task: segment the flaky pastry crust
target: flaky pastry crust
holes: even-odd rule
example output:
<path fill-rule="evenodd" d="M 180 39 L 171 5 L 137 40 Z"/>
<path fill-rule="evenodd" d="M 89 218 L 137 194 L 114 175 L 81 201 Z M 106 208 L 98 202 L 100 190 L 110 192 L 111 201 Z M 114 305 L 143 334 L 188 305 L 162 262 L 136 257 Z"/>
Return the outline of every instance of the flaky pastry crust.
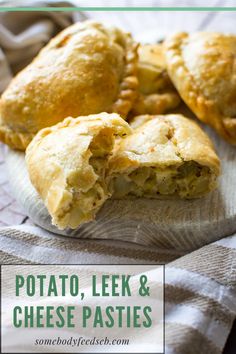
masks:
<path fill-rule="evenodd" d="M 116 28 L 108 28 L 99 23 L 87 21 L 68 27 L 49 42 L 40 52 L 33 62 L 17 75 L 3 94 L 0 103 L 0 140 L 14 148 L 24 150 L 34 135 L 41 129 L 56 124 L 68 116 L 75 117 L 104 112 L 117 112 L 125 119 L 136 97 L 138 83 L 137 78 L 137 45 L 130 35 Z"/>
<path fill-rule="evenodd" d="M 173 114 L 174 115 L 152 116 L 149 115 L 137 117 L 131 125 L 134 129 L 134 133 L 116 144 L 113 155 L 109 161 L 109 171 L 111 178 L 111 189 L 114 189 L 114 198 L 121 198 L 133 195 L 141 197 L 157 198 L 169 196 L 175 197 L 190 198 L 200 197 L 208 193 L 216 187 L 216 179 L 220 172 L 220 161 L 214 150 L 212 143 L 208 137 L 197 124 L 181 115 Z"/>
<path fill-rule="evenodd" d="M 104 203 L 110 196 L 105 180 L 105 174 L 107 166 L 107 162 L 113 148 L 115 137 L 118 136 L 123 137 L 131 132 L 129 125 L 117 114 L 112 114 L 103 113 L 99 114 L 75 118 L 68 118 L 54 126 L 43 129 L 37 134 L 29 145 L 26 151 L 26 161 L 29 174 L 32 183 L 44 202 L 52 218 L 52 223 L 60 229 L 71 228 L 76 228 L 83 223 L 94 219 L 97 212 Z"/>
<path fill-rule="evenodd" d="M 138 57 L 139 55 L 138 68 L 139 90 L 144 94 L 149 94 L 166 89 L 175 89 L 171 81 L 167 72 L 166 62 L 165 58 L 165 54 L 163 44 L 148 44 L 146 45 L 140 45 L 138 49 Z"/>
<path fill-rule="evenodd" d="M 165 51 L 168 73 L 181 97 L 200 120 L 211 126 L 226 140 L 232 144 L 236 144 L 236 63 L 235 59 L 236 53 L 236 36 L 217 33 L 212 33 L 203 32 L 193 34 L 179 33 L 167 39 L 165 43 Z"/>

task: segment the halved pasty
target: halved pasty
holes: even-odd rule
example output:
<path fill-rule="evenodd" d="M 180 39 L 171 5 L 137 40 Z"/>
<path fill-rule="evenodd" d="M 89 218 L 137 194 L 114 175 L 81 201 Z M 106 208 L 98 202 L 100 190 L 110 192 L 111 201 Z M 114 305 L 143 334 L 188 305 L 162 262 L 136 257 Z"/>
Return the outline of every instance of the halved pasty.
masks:
<path fill-rule="evenodd" d="M 179 33 L 166 40 L 165 47 L 166 57 L 168 72 L 179 93 L 185 102 L 200 120 L 210 125 L 225 139 L 232 144 L 236 144 L 236 63 L 235 59 L 236 55 L 236 36 L 217 33 L 207 33 L 206 32 L 193 34 Z"/>
<path fill-rule="evenodd" d="M 143 124 L 139 121 L 139 126 L 137 125 L 132 135 L 128 136 L 123 140 L 117 143 L 113 155 L 110 159 L 109 163 L 110 185 L 114 198 L 121 198 L 134 196 L 139 197 L 153 198 L 168 197 L 193 198 L 200 197 L 213 190 L 216 186 L 216 181 L 220 171 L 220 163 L 210 140 L 197 124 L 181 115 L 176 115 L 172 115 L 154 116 L 153 117 L 147 116 L 143 118 Z"/>
<path fill-rule="evenodd" d="M 68 116 L 75 117 L 104 112 L 117 112 L 125 119 L 135 99 L 138 84 L 137 79 L 137 45 L 132 39 L 130 35 L 116 28 L 108 28 L 99 23 L 87 21 L 69 27 L 56 36 L 40 52 L 33 62 L 17 75 L 3 94 L 0 103 L 0 140 L 14 148 L 24 150 L 35 134 L 41 129 L 56 124 Z"/>
<path fill-rule="evenodd" d="M 133 116 L 144 114 L 161 114 L 177 107 L 180 102 L 180 98 L 169 78 L 168 74 L 167 74 L 165 58 L 162 44 L 157 44 L 153 45 L 146 45 L 140 46 L 138 52 L 139 56 L 138 69 L 139 93 L 132 109 L 131 114 Z"/>
<path fill-rule="evenodd" d="M 62 230 L 67 227 L 74 228 L 85 222 L 92 220 L 99 209 L 110 195 L 105 182 L 105 171 L 107 167 L 107 162 L 113 148 L 115 137 L 118 136 L 123 137 L 131 132 L 128 124 L 118 114 L 112 114 L 103 113 L 96 115 L 91 115 L 87 117 L 68 118 L 52 127 L 41 130 L 34 138 L 26 150 L 26 160 L 30 178 L 32 183 L 42 198 L 52 218 L 52 223 Z"/>

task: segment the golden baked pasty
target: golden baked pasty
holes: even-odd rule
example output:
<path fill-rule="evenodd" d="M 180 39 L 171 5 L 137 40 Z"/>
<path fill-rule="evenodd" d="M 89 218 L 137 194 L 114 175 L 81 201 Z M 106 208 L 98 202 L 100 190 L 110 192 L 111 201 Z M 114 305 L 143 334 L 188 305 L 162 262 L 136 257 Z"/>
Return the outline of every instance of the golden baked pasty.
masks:
<path fill-rule="evenodd" d="M 56 124 L 68 116 L 75 117 L 104 112 L 117 112 L 125 119 L 135 99 L 138 84 L 137 79 L 137 45 L 132 39 L 130 35 L 116 28 L 108 28 L 99 23 L 88 21 L 70 26 L 55 37 L 43 48 L 33 62 L 17 75 L 3 94 L 0 103 L 0 140 L 14 148 L 24 150 L 35 134 L 41 129 Z"/>
<path fill-rule="evenodd" d="M 174 115 L 152 116 L 143 117 L 143 125 L 139 119 L 140 126 L 136 125 L 134 133 L 116 144 L 113 155 L 109 161 L 110 188 L 113 192 L 113 197 L 118 199 L 131 196 L 153 198 L 167 197 L 194 198 L 203 196 L 215 188 L 217 184 L 216 181 L 220 171 L 220 164 L 219 159 L 214 150 L 212 143 L 208 137 L 195 122 L 188 119 L 181 115 Z"/>
<path fill-rule="evenodd" d="M 140 127 L 146 123 L 147 122 L 153 119 L 156 119 L 156 115 L 152 115 L 144 114 L 146 115 L 141 115 L 133 117 L 129 122 L 130 127 L 135 130 L 136 129 Z"/>
<path fill-rule="evenodd" d="M 60 229 L 68 228 L 77 228 L 80 224 L 92 220 L 99 209 L 110 195 L 105 182 L 105 172 L 109 155 L 111 154 L 116 136 L 123 137 L 131 131 L 129 125 L 117 114 L 100 113 L 102 114 L 92 115 L 86 117 L 68 118 L 54 126 L 42 130 L 37 134 L 29 145 L 26 151 L 26 162 L 32 184 L 36 189 L 43 200 L 52 218 L 52 223 Z"/>
<path fill-rule="evenodd" d="M 132 109 L 131 114 L 133 116 L 144 114 L 161 114 L 177 107 L 180 102 L 180 98 L 169 78 L 168 74 L 167 74 L 165 58 L 162 44 L 155 44 L 153 45 L 141 45 L 138 50 L 139 57 L 138 68 L 139 93 Z"/>
<path fill-rule="evenodd" d="M 184 101 L 200 120 L 212 126 L 224 139 L 233 144 L 236 144 L 236 63 L 235 59 L 236 55 L 236 36 L 217 33 L 211 33 L 203 32 L 193 34 L 179 33 L 166 40 L 165 45 L 165 50 L 168 72 L 176 88 Z"/>

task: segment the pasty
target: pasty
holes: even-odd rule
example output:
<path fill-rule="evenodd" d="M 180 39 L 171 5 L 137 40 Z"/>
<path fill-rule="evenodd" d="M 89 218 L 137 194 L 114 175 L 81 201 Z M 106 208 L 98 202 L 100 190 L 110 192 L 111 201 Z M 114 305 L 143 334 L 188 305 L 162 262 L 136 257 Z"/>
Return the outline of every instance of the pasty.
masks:
<path fill-rule="evenodd" d="M 91 115 L 87 117 L 68 118 L 54 126 L 42 130 L 37 134 L 29 145 L 26 151 L 26 160 L 30 178 L 33 185 L 36 189 L 43 200 L 52 218 L 52 223 L 60 229 L 68 228 L 77 228 L 80 224 L 92 220 L 99 209 L 110 195 L 105 182 L 105 171 L 107 167 L 108 158 L 112 152 L 115 138 L 117 136 L 123 137 L 131 132 L 129 125 L 118 114 L 112 114 L 102 113 L 97 115 Z"/>
<path fill-rule="evenodd" d="M 197 124 L 181 115 L 176 115 L 153 116 L 145 116 L 136 121 L 136 126 L 133 134 L 116 144 L 113 155 L 109 161 L 110 187 L 113 193 L 113 197 L 118 199 L 131 196 L 153 198 L 168 197 L 193 198 L 200 197 L 213 190 L 217 185 L 216 181 L 220 171 L 220 163 L 210 140 Z"/>
<path fill-rule="evenodd" d="M 144 95 L 140 92 L 135 102 L 129 117 L 133 117 L 138 115 L 149 114 L 153 115 L 154 114 L 162 114 L 174 109 L 179 105 L 180 101 L 180 99 L 178 95 L 173 91 L 171 92 L 159 93 L 155 93 L 147 95 Z"/>
<path fill-rule="evenodd" d="M 179 33 L 166 40 L 165 45 L 165 50 L 168 72 L 170 77 L 182 98 L 189 107 L 196 115 L 200 120 L 210 125 L 225 139 L 232 144 L 236 144 L 236 62 L 235 58 L 236 54 L 236 36 L 217 33 L 210 33 L 204 32 L 192 34 Z"/>
<path fill-rule="evenodd" d="M 3 94 L 0 103 L 0 140 L 14 148 L 24 150 L 36 133 L 41 129 L 56 124 L 68 116 L 75 117 L 104 112 L 117 112 L 125 119 L 135 100 L 138 83 L 137 78 L 137 45 L 132 39 L 130 35 L 116 28 L 108 28 L 99 23 L 91 21 L 86 21 L 69 27 L 60 33 L 43 48 L 33 62 L 17 75 Z"/>
<path fill-rule="evenodd" d="M 153 119 L 156 119 L 156 117 L 155 115 L 151 115 L 145 114 L 146 115 L 141 115 L 133 117 L 129 122 L 130 127 L 132 127 L 132 129 L 136 129 L 140 127 L 145 123 Z"/>
<path fill-rule="evenodd" d="M 138 52 L 139 56 L 138 69 L 139 93 L 133 107 L 131 112 L 132 116 L 143 114 L 161 114 L 177 107 L 180 102 L 180 98 L 169 78 L 167 73 L 164 53 L 162 44 L 156 44 L 154 45 L 146 45 L 140 46 Z"/>
<path fill-rule="evenodd" d="M 138 68 L 139 90 L 144 94 L 149 94 L 166 89 L 175 89 L 169 78 L 166 68 L 166 64 L 165 55 L 164 51 L 163 44 L 149 44 L 147 45 L 140 45 L 138 51 L 139 60 L 138 63 Z"/>

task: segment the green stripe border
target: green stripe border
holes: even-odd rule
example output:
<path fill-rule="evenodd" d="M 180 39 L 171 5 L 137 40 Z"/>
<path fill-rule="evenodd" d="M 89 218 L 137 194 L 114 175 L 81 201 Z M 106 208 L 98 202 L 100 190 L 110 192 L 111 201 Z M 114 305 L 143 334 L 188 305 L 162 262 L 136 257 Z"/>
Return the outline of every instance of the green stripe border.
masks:
<path fill-rule="evenodd" d="M 226 12 L 232 11 L 236 11 L 236 7 L 0 7 L 0 12 L 29 11 L 54 11 L 52 12 L 61 11 L 117 11 L 130 11 L 128 12 L 135 11 L 155 11 L 159 12 L 168 11 L 179 11 L 177 12 L 186 11 L 190 11 L 213 12 L 218 12 L 222 11 Z"/>

